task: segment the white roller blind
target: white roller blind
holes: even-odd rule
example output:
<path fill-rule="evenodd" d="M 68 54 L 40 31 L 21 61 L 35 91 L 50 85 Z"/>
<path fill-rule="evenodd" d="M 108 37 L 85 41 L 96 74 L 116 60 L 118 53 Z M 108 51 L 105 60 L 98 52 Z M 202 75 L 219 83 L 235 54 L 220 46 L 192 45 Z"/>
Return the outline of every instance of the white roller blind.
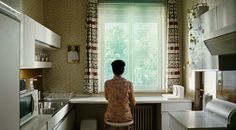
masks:
<path fill-rule="evenodd" d="M 164 78 L 165 74 L 164 69 L 165 61 L 164 57 L 166 38 L 165 7 L 165 3 L 100 3 L 99 6 L 98 24 L 99 23 L 98 31 L 100 50 L 100 58 L 99 56 L 100 65 L 99 69 L 101 73 L 100 82 L 101 89 L 103 89 L 104 82 L 108 79 L 112 79 L 113 75 L 110 63 L 114 60 L 119 59 L 125 60 L 126 64 L 125 73 L 122 75 L 126 78 L 132 81 L 134 85 L 136 91 L 159 91 L 163 89 Z"/>

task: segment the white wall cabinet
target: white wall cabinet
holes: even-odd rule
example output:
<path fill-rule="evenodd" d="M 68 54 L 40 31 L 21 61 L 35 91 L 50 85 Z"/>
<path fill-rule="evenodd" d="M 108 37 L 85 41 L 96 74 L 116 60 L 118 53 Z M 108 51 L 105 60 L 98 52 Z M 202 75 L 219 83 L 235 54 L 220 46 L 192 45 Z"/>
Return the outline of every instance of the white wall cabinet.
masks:
<path fill-rule="evenodd" d="M 218 56 L 212 56 L 203 41 L 207 40 L 223 35 L 227 33 L 230 33 L 235 31 L 236 21 L 236 10 L 235 5 L 236 7 L 236 1 L 234 0 L 228 0 L 223 2 L 219 5 L 212 9 L 208 11 L 199 17 L 195 19 L 192 23 L 193 27 L 190 31 L 190 39 L 191 39 L 189 44 L 190 48 L 190 52 L 191 68 L 194 70 L 208 70 L 210 69 L 215 70 L 219 70 L 218 66 Z M 231 43 L 227 42 L 226 46 L 233 47 L 235 42 Z M 233 49 L 229 49 L 228 52 L 234 51 Z"/>
<path fill-rule="evenodd" d="M 39 23 L 37 21 L 35 24 L 35 40 L 40 41 L 38 42 L 42 42 L 42 43 L 54 48 L 60 48 L 61 46 L 60 40 L 60 36 L 50 30 Z"/>
<path fill-rule="evenodd" d="M 40 68 L 50 68 L 52 65 L 52 63 L 44 59 L 48 58 L 48 51 L 58 49 L 60 48 L 60 36 L 45 27 L 26 15 L 23 15 L 22 30 L 23 30 L 22 35 L 21 55 L 21 69 Z M 40 58 L 36 58 L 40 56 L 41 58 Z M 43 56 L 43 60 L 41 59 Z"/>
<path fill-rule="evenodd" d="M 192 103 L 190 102 L 181 102 L 177 103 L 162 103 L 161 105 L 162 121 L 162 130 L 169 130 L 169 122 L 170 118 L 168 112 L 179 111 L 183 111 L 192 110 Z"/>
<path fill-rule="evenodd" d="M 236 1 L 234 0 L 227 0 L 223 2 L 223 3 L 218 6 L 217 7 L 217 21 L 218 29 L 220 29 L 229 25 L 235 24 L 236 22 L 236 10 L 235 5 L 236 7 Z"/>
<path fill-rule="evenodd" d="M 199 21 L 201 25 L 202 29 L 201 42 L 201 47 L 202 63 L 202 68 L 203 70 L 207 69 L 216 70 L 218 69 L 218 56 L 212 56 L 210 52 L 206 46 L 203 40 L 204 35 L 211 32 L 216 31 L 217 27 L 216 16 L 216 8 L 213 9 L 200 16 Z"/>
<path fill-rule="evenodd" d="M 218 68 L 218 56 L 212 56 L 206 46 L 203 40 L 204 35 L 217 30 L 217 23 L 216 8 L 213 9 L 205 13 L 198 18 L 194 19 L 192 22 L 192 28 L 190 31 L 190 38 L 194 40 L 191 40 L 190 43 L 190 51 L 191 67 L 194 70 L 204 70 L 208 69 L 217 70 Z"/>

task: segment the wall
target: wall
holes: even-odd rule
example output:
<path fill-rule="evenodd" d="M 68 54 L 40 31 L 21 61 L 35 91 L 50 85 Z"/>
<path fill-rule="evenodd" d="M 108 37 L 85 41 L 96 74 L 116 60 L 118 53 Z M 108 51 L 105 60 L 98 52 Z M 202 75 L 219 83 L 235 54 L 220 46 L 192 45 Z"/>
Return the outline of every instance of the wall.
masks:
<path fill-rule="evenodd" d="M 191 7 L 199 2 L 202 2 L 202 0 L 183 0 L 183 38 L 183 54 L 184 58 L 183 62 L 184 74 L 184 86 L 186 86 L 186 92 L 188 97 L 194 98 L 194 92 L 195 92 L 193 84 L 194 80 L 194 74 L 189 67 L 189 59 L 188 61 L 189 54 L 188 56 L 189 51 L 188 40 L 189 42 L 188 35 L 188 31 L 189 31 L 188 27 L 187 14 L 187 10 L 191 8 Z M 216 88 L 216 72 L 204 72 L 204 77 L 203 82 L 204 80 L 205 88 L 206 92 L 215 95 L 216 91 L 215 86 Z M 225 0 L 206 0 L 210 8 L 211 9 Z"/>
<path fill-rule="evenodd" d="M 83 85 L 86 51 L 85 52 L 86 38 L 85 22 L 86 16 L 86 7 L 87 1 L 85 0 L 43 0 L 44 12 L 44 24 L 49 28 L 60 35 L 62 39 L 62 48 L 59 50 L 51 52 L 50 55 L 51 60 L 53 63 L 53 67 L 50 69 L 44 69 L 44 90 L 52 92 L 74 92 L 78 94 L 82 94 Z M 80 63 L 76 64 L 67 64 L 67 45 L 80 45 Z"/>
<path fill-rule="evenodd" d="M 27 15 L 29 16 L 40 23 L 43 24 L 44 15 L 43 12 L 43 0 L 21 0 L 22 12 Z"/>

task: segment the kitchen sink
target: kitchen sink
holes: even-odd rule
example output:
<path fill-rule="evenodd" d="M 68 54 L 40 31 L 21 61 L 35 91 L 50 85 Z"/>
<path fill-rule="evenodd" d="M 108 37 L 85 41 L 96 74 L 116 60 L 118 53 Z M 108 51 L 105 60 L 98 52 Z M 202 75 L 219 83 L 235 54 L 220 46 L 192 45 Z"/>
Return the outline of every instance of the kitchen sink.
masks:
<path fill-rule="evenodd" d="M 73 95 L 73 93 L 43 93 L 43 98 L 39 102 L 39 113 L 42 114 L 50 114 L 54 115 L 56 113 L 68 103 L 69 99 L 71 99 Z"/>
<path fill-rule="evenodd" d="M 39 104 L 39 113 L 42 114 L 53 114 L 55 113 L 63 107 L 67 102 L 68 101 L 60 101 L 58 100 L 54 101 L 50 100 L 52 101 L 40 101 Z"/>

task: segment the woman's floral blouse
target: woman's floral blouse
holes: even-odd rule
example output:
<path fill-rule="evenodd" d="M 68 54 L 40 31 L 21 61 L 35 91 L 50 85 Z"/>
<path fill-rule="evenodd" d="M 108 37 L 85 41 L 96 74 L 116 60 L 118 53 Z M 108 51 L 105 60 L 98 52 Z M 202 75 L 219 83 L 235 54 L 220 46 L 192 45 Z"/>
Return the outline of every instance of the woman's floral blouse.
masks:
<path fill-rule="evenodd" d="M 114 76 L 113 79 L 109 80 L 105 82 L 105 98 L 107 99 L 108 103 L 108 104 L 104 117 L 105 122 L 107 120 L 115 122 L 125 122 L 131 120 L 132 120 L 132 118 L 131 107 L 135 106 L 136 102 L 134 97 L 133 86 L 131 82 L 119 76 Z"/>

